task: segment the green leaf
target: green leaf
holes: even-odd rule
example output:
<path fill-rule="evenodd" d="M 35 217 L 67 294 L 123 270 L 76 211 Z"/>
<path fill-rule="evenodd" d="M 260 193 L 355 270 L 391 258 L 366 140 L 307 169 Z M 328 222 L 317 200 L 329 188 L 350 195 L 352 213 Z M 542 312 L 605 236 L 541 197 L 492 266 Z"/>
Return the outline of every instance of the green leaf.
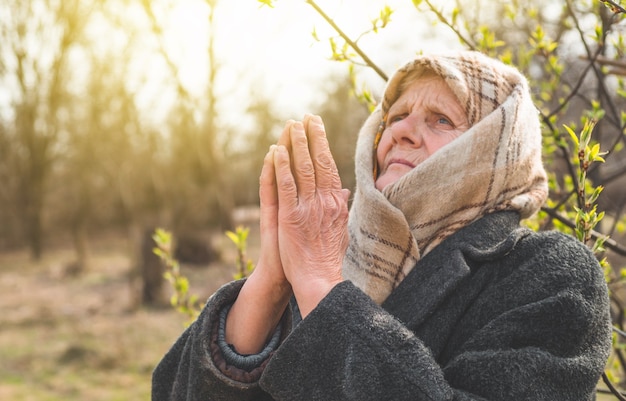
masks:
<path fill-rule="evenodd" d="M 171 233 L 161 228 L 157 228 L 152 238 L 157 244 L 170 243 L 172 238 L 172 237 Z"/>
<path fill-rule="evenodd" d="M 597 143 L 593 145 L 589 151 L 589 159 L 590 161 L 594 161 L 597 156 L 598 158 L 598 156 L 600 152 L 600 145 L 601 144 Z"/>
<path fill-rule="evenodd" d="M 311 34 L 313 38 L 316 42 L 320 42 L 320 40 L 315 27 L 314 26 L 312 31 Z"/>
<path fill-rule="evenodd" d="M 249 228 L 238 227 L 237 229 L 237 233 L 242 241 L 244 242 L 248 240 L 247 239 L 249 234 Z"/>
<path fill-rule="evenodd" d="M 153 253 L 162 259 L 166 257 L 166 255 L 163 251 L 162 249 L 155 247 L 153 249 Z"/>
<path fill-rule="evenodd" d="M 595 188 L 593 192 L 590 196 L 589 199 L 589 203 L 593 203 L 596 201 L 603 190 L 603 186 L 599 186 Z"/>
<path fill-rule="evenodd" d="M 187 292 L 189 288 L 189 284 L 188 280 L 184 277 L 179 277 L 176 284 L 176 288 L 178 292 L 183 294 L 187 293 Z"/>
<path fill-rule="evenodd" d="M 459 10 L 458 7 L 455 7 L 452 12 L 451 21 L 452 25 L 455 25 L 459 14 Z"/>
<path fill-rule="evenodd" d="M 230 231 L 226 231 L 226 235 L 234 244 L 239 245 L 239 238 L 234 232 Z"/>
<path fill-rule="evenodd" d="M 569 133 L 570 137 L 574 143 L 576 148 L 580 147 L 579 146 L 579 139 L 576 133 L 568 126 L 564 124 L 563 126 L 566 130 Z"/>

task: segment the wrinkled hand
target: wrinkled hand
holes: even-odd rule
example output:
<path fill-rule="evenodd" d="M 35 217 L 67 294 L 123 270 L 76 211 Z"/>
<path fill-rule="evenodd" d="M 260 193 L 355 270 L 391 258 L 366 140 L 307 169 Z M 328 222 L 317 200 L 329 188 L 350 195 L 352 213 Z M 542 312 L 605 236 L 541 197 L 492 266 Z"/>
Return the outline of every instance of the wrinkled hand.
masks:
<path fill-rule="evenodd" d="M 303 317 L 305 317 L 336 284 L 341 281 L 341 267 L 348 241 L 347 227 L 349 190 L 342 188 L 336 165 L 332 157 L 321 118 L 316 116 L 306 116 L 302 122 L 289 122 L 286 128 L 289 132 L 289 142 L 287 146 L 280 144 L 275 148 L 274 163 L 277 187 L 278 209 L 278 241 L 280 257 L 286 278 L 291 284 Z"/>
<path fill-rule="evenodd" d="M 274 166 L 274 156 L 277 148 L 274 144 L 265 156 L 259 182 L 261 246 L 259 259 L 253 272 L 244 284 L 227 317 L 225 334 L 227 342 L 233 345 L 237 351 L 243 354 L 254 354 L 261 350 L 273 333 L 292 295 L 292 289 L 284 273 L 280 257 L 278 243 L 278 199 L 276 177 Z M 289 139 L 289 130 L 287 126 L 278 143 L 288 147 Z"/>
<path fill-rule="evenodd" d="M 289 295 L 291 294 L 291 287 L 284 273 L 279 253 L 278 238 L 278 198 L 275 171 L 274 168 L 274 155 L 277 147 L 273 145 L 265 156 L 259 182 L 260 187 L 259 191 L 260 203 L 260 231 L 261 245 L 259 259 L 252 275 L 250 279 L 258 281 L 269 290 L 273 290 Z"/>

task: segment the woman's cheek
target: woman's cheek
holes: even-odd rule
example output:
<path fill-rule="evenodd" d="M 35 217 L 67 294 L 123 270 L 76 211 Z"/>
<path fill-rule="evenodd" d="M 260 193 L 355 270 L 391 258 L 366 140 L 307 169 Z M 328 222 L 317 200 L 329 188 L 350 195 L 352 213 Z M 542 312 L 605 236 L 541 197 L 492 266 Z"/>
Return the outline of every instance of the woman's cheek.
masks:
<path fill-rule="evenodd" d="M 376 150 L 376 155 L 378 166 L 379 172 L 382 169 L 384 164 L 385 158 L 390 148 L 390 143 L 389 138 L 388 140 L 389 135 L 383 135 L 379 144 Z"/>

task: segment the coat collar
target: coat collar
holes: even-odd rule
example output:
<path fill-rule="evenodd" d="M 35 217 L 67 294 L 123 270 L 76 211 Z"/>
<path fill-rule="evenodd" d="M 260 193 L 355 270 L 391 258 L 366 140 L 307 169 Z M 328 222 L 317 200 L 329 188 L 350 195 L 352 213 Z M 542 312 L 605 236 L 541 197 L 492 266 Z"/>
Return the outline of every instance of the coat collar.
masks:
<path fill-rule="evenodd" d="M 409 327 L 418 327 L 437 307 L 472 271 L 478 263 L 496 259 L 508 253 L 522 236 L 526 235 L 528 231 L 519 227 L 520 216 L 515 212 L 498 212 L 483 217 L 453 234 L 418 261 L 414 268 L 384 302 L 381 306 Z"/>

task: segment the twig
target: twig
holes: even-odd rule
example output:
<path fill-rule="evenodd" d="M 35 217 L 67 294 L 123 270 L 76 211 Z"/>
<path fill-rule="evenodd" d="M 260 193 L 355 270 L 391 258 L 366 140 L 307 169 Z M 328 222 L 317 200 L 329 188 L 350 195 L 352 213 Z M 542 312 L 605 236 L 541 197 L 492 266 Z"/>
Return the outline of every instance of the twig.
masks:
<path fill-rule="evenodd" d="M 158 39 L 159 52 L 160 52 L 172 74 L 175 78 L 178 94 L 185 100 L 193 104 L 192 97 L 188 90 L 185 88 L 180 79 L 179 69 L 166 50 L 163 43 L 163 29 L 159 24 L 156 16 L 153 11 L 150 2 L 147 0 L 141 1 L 141 3 L 146 14 L 150 22 L 152 31 Z"/>
<path fill-rule="evenodd" d="M 606 238 L 604 242 L 604 246 L 605 246 L 621 256 L 626 256 L 626 247 L 618 243 L 614 240 L 594 230 L 591 230 L 590 234 L 593 239 Z M 540 209 L 545 212 L 552 217 L 558 220 L 570 228 L 575 229 L 576 227 L 575 223 L 560 214 L 556 210 L 544 206 Z"/>
<path fill-rule="evenodd" d="M 590 61 L 590 63 L 586 66 L 584 70 L 581 74 L 576 85 L 570 92 L 566 98 L 553 110 L 545 118 L 546 120 L 555 115 L 563 109 L 570 101 L 573 97 L 577 95 L 583 83 L 584 79 L 588 72 L 592 69 L 594 65 L 594 61 L 598 58 L 601 52 L 602 48 L 600 46 L 593 57 L 580 57 Z"/>
<path fill-rule="evenodd" d="M 607 65 L 620 68 L 626 69 L 626 61 L 617 60 L 609 59 L 610 58 L 604 56 L 598 55 L 593 60 L 588 58 L 588 57 L 583 56 L 579 56 L 580 59 L 590 61 L 594 61 L 602 65 Z"/>
<path fill-rule="evenodd" d="M 571 177 L 576 177 L 577 174 L 574 168 L 574 166 L 571 160 L 571 155 L 568 147 L 563 144 L 562 141 L 556 141 L 557 146 L 563 154 L 563 159 L 565 162 L 568 172 Z M 543 123 L 549 128 L 551 132 L 555 132 L 555 128 L 551 122 L 549 117 L 544 114 L 539 110 Z M 574 193 L 578 193 L 579 189 L 577 180 L 573 180 L 574 189 Z M 563 204 L 572 195 L 570 194 L 558 203 Z"/>
<path fill-rule="evenodd" d="M 605 372 L 604 374 L 603 372 L 602 377 L 603 381 L 607 386 L 612 394 L 616 396 L 618 400 L 622 401 L 626 401 L 626 399 L 613 384 L 609 379 Z"/>
<path fill-rule="evenodd" d="M 448 20 L 448 19 L 444 17 L 442 13 L 433 6 L 429 0 L 425 0 L 426 4 L 428 5 L 430 9 L 437 17 L 440 21 L 451 29 L 465 45 L 467 45 L 470 50 L 476 50 L 476 46 L 468 39 L 464 37 L 462 33 L 455 28 Z"/>
<path fill-rule="evenodd" d="M 614 13 L 626 13 L 626 9 L 620 5 L 611 0 L 601 0 L 604 4 L 609 6 Z"/>
<path fill-rule="evenodd" d="M 625 338 L 626 338 L 626 332 L 622 330 L 615 327 L 612 328 L 614 332 L 615 332 L 621 336 Z"/>
<path fill-rule="evenodd" d="M 365 63 L 375 71 L 384 81 L 388 81 L 388 76 L 362 51 L 356 42 L 352 41 L 322 9 L 312 0 L 306 0 L 306 3 L 312 6 L 320 16 L 326 20 L 326 21 L 342 38 L 362 59 Z"/>
<path fill-rule="evenodd" d="M 586 40 L 586 35 L 584 31 L 581 27 L 580 22 L 574 11 L 571 0 L 566 0 L 568 10 L 578 32 L 588 58 L 595 60 L 600 53 L 604 50 L 604 46 L 609 30 L 604 30 L 602 34 L 602 39 L 598 44 L 595 56 L 592 56 L 592 51 Z M 593 62 L 593 69 L 597 78 L 599 87 L 598 90 L 601 92 L 599 98 L 603 95 L 606 99 L 608 108 L 612 117 L 613 121 L 620 121 L 620 118 L 614 103 L 611 99 L 611 97 L 603 79 L 603 73 L 596 66 Z M 609 150 L 610 151 L 614 150 L 612 146 Z"/>

